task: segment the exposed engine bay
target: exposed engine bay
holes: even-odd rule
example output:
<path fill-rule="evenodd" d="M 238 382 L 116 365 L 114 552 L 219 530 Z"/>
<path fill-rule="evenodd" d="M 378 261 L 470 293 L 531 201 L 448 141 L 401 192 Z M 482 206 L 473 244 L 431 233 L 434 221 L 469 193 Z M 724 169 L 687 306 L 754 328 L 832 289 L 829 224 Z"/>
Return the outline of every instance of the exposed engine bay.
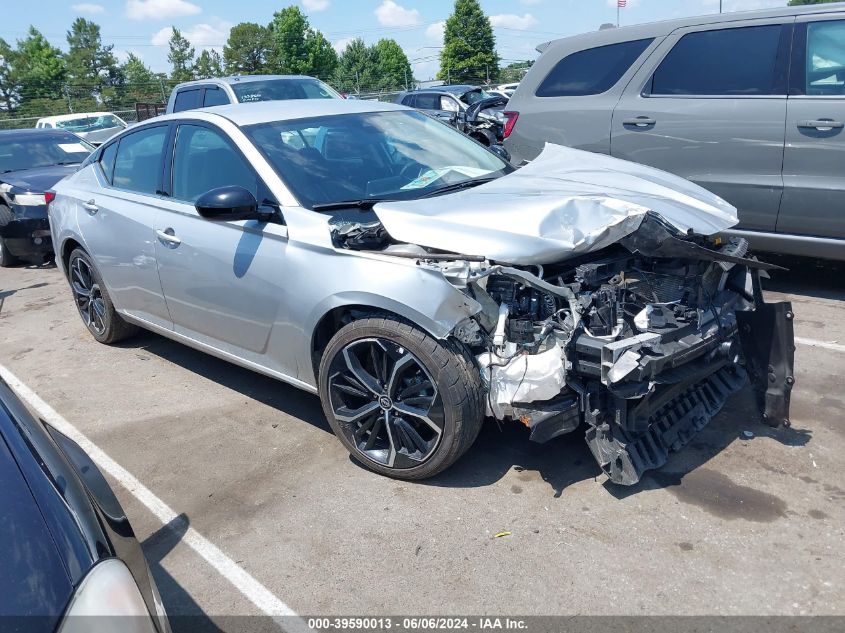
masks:
<path fill-rule="evenodd" d="M 541 443 L 582 427 L 594 458 L 613 482 L 628 485 L 638 482 L 645 471 L 663 466 L 670 452 L 681 448 L 720 411 L 728 397 L 752 380 L 766 423 L 788 426 L 789 396 L 793 381 L 793 341 L 791 304 L 764 304 L 759 277 L 775 267 L 747 256 L 748 243 L 740 238 L 726 240 L 677 231 L 656 213 L 648 212 L 638 228 L 611 245 L 555 263 L 516 266 L 488 260 L 482 256 L 458 255 L 393 240 L 379 221 L 336 224 L 333 233 L 337 247 L 416 259 L 419 265 L 435 268 L 482 308 L 455 327 L 452 336 L 466 344 L 475 357 L 486 389 L 486 415 L 501 420 L 514 420 L 529 428 L 531 440 Z"/>

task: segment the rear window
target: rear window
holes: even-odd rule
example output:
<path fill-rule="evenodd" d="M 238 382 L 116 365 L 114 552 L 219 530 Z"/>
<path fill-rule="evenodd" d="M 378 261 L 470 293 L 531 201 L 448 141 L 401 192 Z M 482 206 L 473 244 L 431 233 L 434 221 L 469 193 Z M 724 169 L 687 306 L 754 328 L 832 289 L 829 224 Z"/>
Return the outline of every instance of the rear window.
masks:
<path fill-rule="evenodd" d="M 684 35 L 667 55 L 654 74 L 650 91 L 652 95 L 742 96 L 782 94 L 785 88 L 778 85 L 778 55 L 782 25 L 763 26 L 713 30 Z"/>
<path fill-rule="evenodd" d="M 114 186 L 136 192 L 153 195 L 158 190 L 162 169 L 162 157 L 166 138 L 168 131 L 167 125 L 148 128 L 125 136 L 119 142 L 112 180 Z"/>
<path fill-rule="evenodd" d="M 207 87 L 204 94 L 203 107 L 208 107 L 220 105 L 226 105 L 230 103 L 228 96 L 223 90 L 215 87 Z"/>
<path fill-rule="evenodd" d="M 654 39 L 642 39 L 588 49 L 571 54 L 559 61 L 541 83 L 536 92 L 536 97 L 582 96 L 600 94 L 613 87 Z"/>
<path fill-rule="evenodd" d="M 190 89 L 188 90 L 182 90 L 177 93 L 174 105 L 173 112 L 179 112 L 194 109 L 200 107 L 200 89 Z"/>

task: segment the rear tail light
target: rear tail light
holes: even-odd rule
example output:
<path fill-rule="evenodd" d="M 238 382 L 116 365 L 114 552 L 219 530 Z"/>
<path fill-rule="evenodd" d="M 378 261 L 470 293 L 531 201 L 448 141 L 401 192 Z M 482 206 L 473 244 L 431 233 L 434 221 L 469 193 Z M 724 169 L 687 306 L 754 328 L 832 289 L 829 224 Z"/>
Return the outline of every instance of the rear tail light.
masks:
<path fill-rule="evenodd" d="M 55 199 L 56 195 L 57 194 L 53 191 L 47 191 L 44 195 L 45 204 L 48 206 Z"/>
<path fill-rule="evenodd" d="M 506 111 L 503 113 L 505 118 L 503 133 L 503 138 L 507 138 L 510 136 L 519 116 L 519 113 L 514 111 Z"/>

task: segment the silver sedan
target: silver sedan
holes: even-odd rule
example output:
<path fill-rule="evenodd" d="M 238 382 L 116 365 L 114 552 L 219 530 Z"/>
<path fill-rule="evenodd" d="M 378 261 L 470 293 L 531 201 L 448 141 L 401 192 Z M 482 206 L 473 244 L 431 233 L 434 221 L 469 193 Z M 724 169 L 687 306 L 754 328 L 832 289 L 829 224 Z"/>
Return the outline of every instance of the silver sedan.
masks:
<path fill-rule="evenodd" d="M 368 468 L 395 477 L 418 480 L 444 470 L 470 448 L 486 416 L 523 424 L 530 439 L 540 443 L 582 427 L 593 454 L 612 481 L 629 485 L 687 442 L 751 376 L 768 422 L 786 425 L 792 380 L 791 315 L 788 304 L 763 304 L 758 271 L 774 268 L 747 256 L 744 240 L 722 240 L 716 235 L 736 223 L 736 210 L 713 194 L 665 172 L 552 145 L 536 161 L 517 171 L 497 152 L 418 112 L 393 104 L 327 100 L 224 106 L 160 117 L 125 131 L 99 148 L 76 174 L 58 183 L 49 211 L 58 264 L 66 274 L 82 320 L 97 341 L 114 344 L 142 327 L 320 395 L 328 422 L 349 451 Z"/>

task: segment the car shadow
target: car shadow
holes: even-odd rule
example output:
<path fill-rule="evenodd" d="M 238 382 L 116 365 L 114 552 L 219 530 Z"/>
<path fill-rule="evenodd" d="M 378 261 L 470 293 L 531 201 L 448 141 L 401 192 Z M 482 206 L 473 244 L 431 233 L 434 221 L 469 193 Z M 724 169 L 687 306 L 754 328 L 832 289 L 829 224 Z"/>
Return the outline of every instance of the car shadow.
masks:
<path fill-rule="evenodd" d="M 447 470 L 432 478 L 420 481 L 420 485 L 461 488 L 485 487 L 496 483 L 513 469 L 520 481 L 540 480 L 547 483 L 555 497 L 561 497 L 568 486 L 586 480 L 601 481 L 610 493 L 621 499 L 644 490 L 677 485 L 684 476 L 706 463 L 740 438 L 741 432 L 750 430 L 755 438 L 767 437 L 789 446 L 803 446 L 811 440 L 810 432 L 802 429 L 774 429 L 762 423 L 750 385 L 729 400 L 724 409 L 681 451 L 670 454 L 667 464 L 653 474 L 646 474 L 638 484 L 626 488 L 610 483 L 596 463 L 584 439 L 584 427 L 542 445 L 530 442 L 528 429 L 516 422 L 498 422 L 487 418 L 476 441 L 467 453 Z M 143 333 L 118 345 L 128 348 L 142 349 L 234 391 L 241 393 L 281 412 L 302 420 L 328 433 L 332 433 L 317 397 L 274 379 L 237 366 L 153 333 Z M 349 458 L 360 467 L 365 468 L 357 460 Z"/>
<path fill-rule="evenodd" d="M 302 420 L 327 433 L 332 433 L 317 397 L 281 381 L 238 366 L 154 333 L 143 331 L 136 336 L 116 345 L 128 349 L 140 349 L 180 366 L 189 371 L 271 407 Z"/>
<path fill-rule="evenodd" d="M 151 573 L 158 587 L 165 609 L 168 614 L 173 633 L 189 632 L 210 633 L 221 633 L 224 629 L 219 627 L 202 609 L 188 592 L 164 567 L 162 562 L 183 539 L 191 523 L 185 514 L 180 514 L 144 540 L 141 544 Z"/>
<path fill-rule="evenodd" d="M 760 253 L 760 259 L 789 269 L 784 271 L 774 271 L 770 273 L 772 279 L 763 279 L 763 286 L 764 290 L 826 299 L 845 300 L 845 285 L 842 280 L 845 276 L 845 262 Z"/>

